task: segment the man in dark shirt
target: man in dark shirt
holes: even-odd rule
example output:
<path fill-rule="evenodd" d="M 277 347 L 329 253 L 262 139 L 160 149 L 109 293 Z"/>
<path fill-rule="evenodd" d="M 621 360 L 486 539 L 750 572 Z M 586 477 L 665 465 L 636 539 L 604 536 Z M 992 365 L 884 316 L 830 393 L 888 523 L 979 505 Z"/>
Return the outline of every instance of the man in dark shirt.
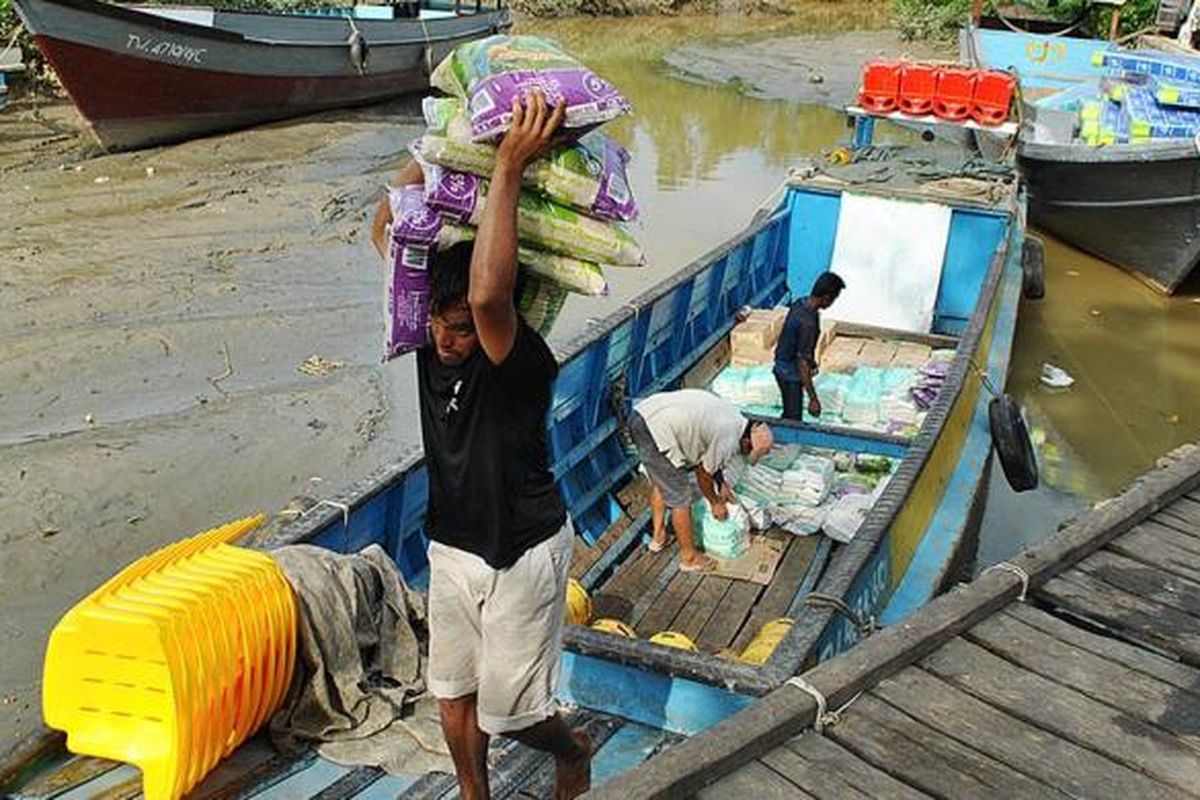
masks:
<path fill-rule="evenodd" d="M 820 335 L 820 311 L 831 306 L 845 287 L 844 280 L 833 272 L 824 272 L 816 279 L 808 296 L 799 299 L 791 305 L 775 349 L 774 373 L 783 398 L 783 418 L 801 421 L 804 395 L 809 396 L 808 411 L 814 417 L 820 417 L 821 404 L 812 381 L 818 370 L 815 354 L 815 348 Z"/>
<path fill-rule="evenodd" d="M 430 344 L 417 351 L 417 370 L 422 432 L 429 476 L 429 500 L 426 523 L 429 539 L 430 690 L 438 697 L 443 729 L 454 761 L 462 798 L 488 798 L 487 755 L 489 736 L 502 734 L 554 755 L 557 764 L 555 798 L 572 798 L 589 789 L 591 746 L 585 733 L 570 730 L 557 712 L 554 696 L 558 678 L 566 587 L 574 534 L 550 469 L 544 426 L 558 367 L 544 340 L 518 316 L 513 301 L 517 278 L 517 205 L 523 168 L 545 151 L 563 117 L 563 106 L 551 110 L 539 92 L 524 102 L 514 102 L 512 127 L 499 144 L 485 210 L 473 245 L 461 245 L 433 255 L 430 261 Z M 381 207 L 373 227 L 379 248 L 388 212 Z M 401 182 L 420 181 L 420 171 L 409 166 L 400 175 Z"/>

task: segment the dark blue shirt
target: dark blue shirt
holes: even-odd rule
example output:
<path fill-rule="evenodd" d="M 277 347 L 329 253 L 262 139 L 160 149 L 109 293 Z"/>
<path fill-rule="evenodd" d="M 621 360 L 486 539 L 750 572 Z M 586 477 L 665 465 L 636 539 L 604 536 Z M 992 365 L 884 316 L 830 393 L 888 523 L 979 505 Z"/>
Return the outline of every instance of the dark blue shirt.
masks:
<path fill-rule="evenodd" d="M 800 358 L 804 358 L 812 367 L 816 368 L 815 349 L 819 337 L 820 325 L 819 312 L 809 306 L 808 297 L 803 297 L 792 304 L 786 317 L 775 351 L 774 373 L 783 380 L 800 382 L 800 378 L 797 363 Z"/>

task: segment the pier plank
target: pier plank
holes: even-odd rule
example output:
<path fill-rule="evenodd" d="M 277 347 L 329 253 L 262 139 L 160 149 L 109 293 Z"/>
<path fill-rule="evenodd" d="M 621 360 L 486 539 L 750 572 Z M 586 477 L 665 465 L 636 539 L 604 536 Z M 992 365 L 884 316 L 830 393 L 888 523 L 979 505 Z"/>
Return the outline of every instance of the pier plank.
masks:
<path fill-rule="evenodd" d="M 867 756 L 879 766 L 886 768 L 906 783 L 930 794 L 941 797 L 1042 798 L 1049 800 L 1066 800 L 1066 796 L 993 758 L 971 743 L 959 742 L 868 693 L 855 702 L 845 724 L 840 723 L 831 735 L 856 751 L 867 753 L 864 747 L 874 747 L 874 757 Z"/>
<path fill-rule="evenodd" d="M 985 755 L 947 739 L 919 723 L 887 722 L 882 719 L 888 715 L 879 708 L 884 704 L 868 693 L 856 700 L 850 713 L 832 728 L 827 728 L 828 735 L 839 744 L 921 792 L 943 798 L 982 798 L 994 795 L 995 786 L 979 777 L 979 772 L 989 770 Z"/>
<path fill-rule="evenodd" d="M 1009 615 L 998 614 L 964 634 L 967 640 L 986 648 L 990 652 L 1063 686 L 1069 687 L 1112 708 L 1154 725 L 1176 736 L 1195 749 L 1200 750 L 1200 695 L 1186 693 L 1166 682 L 1129 668 L 1125 665 L 1063 642 Z"/>
<path fill-rule="evenodd" d="M 1100 551 L 1079 564 L 1076 569 L 1137 596 L 1172 607 L 1191 615 L 1200 618 L 1200 583 L 1158 570 L 1115 553 Z"/>
<path fill-rule="evenodd" d="M 1109 550 L 1192 580 L 1200 580 L 1200 556 L 1162 540 L 1156 533 L 1139 525 L 1123 536 L 1107 545 Z"/>
<path fill-rule="evenodd" d="M 1010 715 L 1190 793 L 1197 788 L 1197 779 L 1200 775 L 1200 753 L 1156 726 L 1095 700 L 1080 692 L 1017 666 L 979 646 L 963 639 L 954 639 L 922 661 L 920 666 L 944 681 Z"/>
<path fill-rule="evenodd" d="M 819 798 L 835 800 L 843 796 L 837 789 L 841 786 L 847 786 L 878 800 L 919 800 L 928 796 L 877 768 L 827 737 L 810 730 L 785 743 L 784 747 L 804 760 L 812 774 L 810 779 L 801 781 L 794 774 L 790 774 L 793 781 Z M 826 792 L 825 785 L 831 786 L 835 791 Z"/>
<path fill-rule="evenodd" d="M 907 669 L 880 682 L 870 693 L 944 734 L 972 747 L 1042 783 L 1075 797 L 1136 797 L 1140 800 L 1189 797 L 1186 793 L 1112 761 L 1097 753 L 1005 713 L 921 669 Z"/>
<path fill-rule="evenodd" d="M 1004 616 L 1016 619 L 1063 642 L 1103 657 L 1143 675 L 1147 675 L 1170 685 L 1176 690 L 1200 698 L 1200 669 L 1167 658 L 1112 637 L 1093 634 L 1058 617 L 1028 605 L 1018 603 L 1011 605 L 1002 612 Z"/>
<path fill-rule="evenodd" d="M 1194 529 L 1200 529 L 1200 503 L 1185 496 L 1164 508 L 1161 512 L 1178 518 L 1188 524 Z"/>
<path fill-rule="evenodd" d="M 1155 524 L 1168 527 L 1185 536 L 1193 538 L 1200 538 L 1200 530 L 1194 525 L 1181 520 L 1176 516 L 1166 514 L 1159 512 L 1149 518 L 1146 522 L 1151 522 Z"/>
<path fill-rule="evenodd" d="M 1200 561 L 1200 537 L 1192 535 L 1179 529 L 1183 524 L 1157 514 L 1154 519 L 1149 519 L 1140 524 L 1135 530 L 1146 531 L 1152 534 L 1159 540 L 1191 554 L 1193 565 Z"/>
<path fill-rule="evenodd" d="M 757 800 L 814 800 L 813 797 L 764 764 L 758 761 L 752 761 L 741 768 L 700 791 L 696 796 L 700 800 L 727 800 L 738 797 Z"/>
<path fill-rule="evenodd" d="M 1171 653 L 1192 666 L 1200 666 L 1200 630 L 1194 617 L 1120 590 L 1081 572 L 1075 571 L 1050 580 L 1036 592 L 1037 597 L 1084 617 L 1096 620 L 1128 639 L 1146 643 Z"/>

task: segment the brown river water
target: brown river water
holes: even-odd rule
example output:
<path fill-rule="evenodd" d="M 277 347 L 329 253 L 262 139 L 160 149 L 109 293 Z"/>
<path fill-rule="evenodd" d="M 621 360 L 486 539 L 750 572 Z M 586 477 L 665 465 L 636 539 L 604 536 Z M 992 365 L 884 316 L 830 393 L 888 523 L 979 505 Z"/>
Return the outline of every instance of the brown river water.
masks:
<path fill-rule="evenodd" d="M 258 510 L 276 512 L 298 496 L 325 497 L 418 444 L 412 368 L 407 358 L 381 366 L 381 274 L 364 236 L 364 218 L 405 145 L 419 130 L 416 106 L 409 101 L 321 116 L 134 154 L 96 156 L 76 130 L 78 120 L 68 105 L 15 104 L 0 117 L 0 330 L 0 701 L 0 748 L 38 722 L 38 675 L 46 635 L 60 613 L 127 561 L 171 539 Z M 642 206 L 646 268 L 611 272 L 612 297 L 571 300 L 552 338 L 561 341 L 738 231 L 795 160 L 833 147 L 847 132 L 836 106 L 849 99 L 860 61 L 878 53 L 937 52 L 898 42 L 890 32 L 861 32 L 887 23 L 877 2 L 803 5 L 795 16 L 525 21 L 519 29 L 554 36 L 628 94 L 637 113 L 611 127 L 632 153 L 630 180 Z M 1049 239 L 1046 300 L 1022 307 L 1009 390 L 1025 405 L 1041 447 L 1044 487 L 1017 498 L 996 471 L 979 553 L 984 564 L 1005 558 L 1084 505 L 1114 491 L 1174 445 L 1197 438 L 1200 420 L 1194 399 L 1200 386 L 1200 295 L 1163 299 L 1119 271 Z M 1065 368 L 1077 381 L 1069 390 L 1050 390 L 1037 381 L 1043 361 Z M 322 358 L 309 373 L 298 369 L 311 355 Z"/>

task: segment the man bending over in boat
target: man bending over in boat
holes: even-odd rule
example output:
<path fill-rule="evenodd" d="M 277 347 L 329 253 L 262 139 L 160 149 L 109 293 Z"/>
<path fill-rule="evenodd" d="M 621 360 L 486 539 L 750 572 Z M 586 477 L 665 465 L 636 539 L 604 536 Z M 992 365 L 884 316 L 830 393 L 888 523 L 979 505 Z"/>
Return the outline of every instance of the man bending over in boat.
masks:
<path fill-rule="evenodd" d="M 732 495 L 724 470 L 738 453 L 748 455 L 751 463 L 770 450 L 774 440 L 770 429 L 765 423 L 753 423 L 744 418 L 737 406 L 707 391 L 695 388 L 652 395 L 636 403 L 630 421 L 631 434 L 646 472 L 652 484 L 651 503 L 653 525 L 650 551 L 658 553 L 666 544 L 666 510 L 670 508 L 672 526 L 680 547 L 680 570 L 686 572 L 707 572 L 715 566 L 713 559 L 698 551 L 695 545 L 691 509 L 696 497 L 696 486 L 709 503 L 712 515 L 719 520 L 726 519 Z"/>
<path fill-rule="evenodd" d="M 814 378 L 818 371 L 815 350 L 820 333 L 820 311 L 830 307 L 836 300 L 845 286 L 843 279 L 835 273 L 823 272 L 815 281 L 808 296 L 800 298 L 790 306 L 775 350 L 774 375 L 781 391 L 783 402 L 783 418 L 801 421 L 804 395 L 808 396 L 808 412 L 814 418 L 819 417 L 822 409 L 814 384 Z"/>
<path fill-rule="evenodd" d="M 517 202 L 523 168 L 546 150 L 564 115 L 562 105 L 551 110 L 539 92 L 522 104 L 514 102 L 512 128 L 500 143 L 485 210 L 475 240 L 430 257 L 430 343 L 417 352 L 419 403 L 429 485 L 426 528 L 431 541 L 429 603 L 430 637 L 429 686 L 438 699 L 443 730 L 453 758 L 462 798 L 489 798 L 487 759 L 489 735 L 505 735 L 554 756 L 557 768 L 555 798 L 573 798 L 590 788 L 590 743 L 585 733 L 570 730 L 557 711 L 554 695 L 559 674 L 565 595 L 574 533 L 549 467 L 545 423 L 558 367 L 545 341 L 519 317 L 513 303 L 517 280 Z M 384 230 L 390 215 L 385 197 L 372 226 L 376 247 L 386 253 Z M 421 170 L 410 165 L 399 175 L 402 183 L 420 182 Z"/>

